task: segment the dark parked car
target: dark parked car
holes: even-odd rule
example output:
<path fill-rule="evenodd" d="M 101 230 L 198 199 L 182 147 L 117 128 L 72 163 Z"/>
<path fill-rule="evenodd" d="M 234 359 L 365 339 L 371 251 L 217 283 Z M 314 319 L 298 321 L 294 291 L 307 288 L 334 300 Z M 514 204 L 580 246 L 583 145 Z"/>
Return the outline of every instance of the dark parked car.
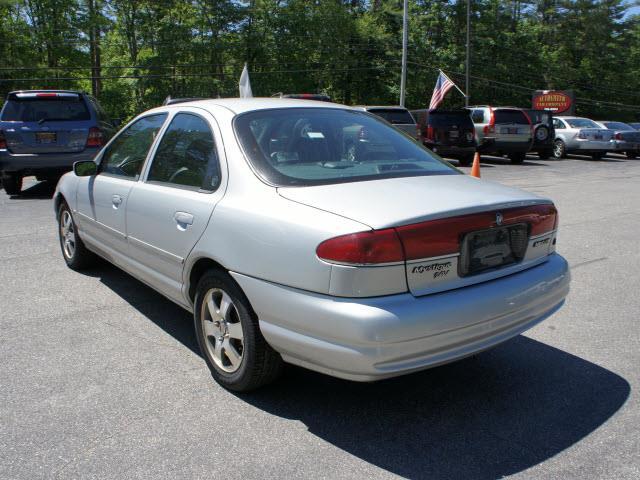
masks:
<path fill-rule="evenodd" d="M 0 176 L 5 191 L 12 196 L 20 193 L 24 176 L 35 175 L 38 180 L 53 180 L 72 169 L 73 162 L 92 159 L 115 131 L 115 126 L 109 121 L 96 100 L 87 94 L 77 91 L 53 90 L 39 90 L 35 91 L 18 91 L 10 92 L 0 113 Z"/>
<path fill-rule="evenodd" d="M 537 110 L 531 109 L 524 111 L 529 117 L 533 126 L 533 143 L 530 151 L 537 153 L 540 159 L 549 159 L 553 154 L 553 146 L 555 135 L 555 131 L 553 125 L 553 117 L 551 112 L 543 110 Z"/>
<path fill-rule="evenodd" d="M 638 130 L 640 130 L 640 123 L 636 122 L 633 122 L 628 124 L 629 125 L 635 129 Z"/>
<path fill-rule="evenodd" d="M 472 161 L 476 150 L 475 129 L 468 110 L 416 110 L 411 112 L 417 122 L 419 139 L 425 146 L 440 155 L 458 159 L 461 165 L 469 165 Z"/>

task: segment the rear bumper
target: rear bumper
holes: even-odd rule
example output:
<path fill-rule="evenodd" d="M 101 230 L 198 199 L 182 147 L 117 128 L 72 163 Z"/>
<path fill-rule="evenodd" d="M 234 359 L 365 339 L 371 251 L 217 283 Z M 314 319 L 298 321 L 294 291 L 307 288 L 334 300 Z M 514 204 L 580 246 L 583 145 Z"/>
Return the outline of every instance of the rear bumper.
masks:
<path fill-rule="evenodd" d="M 454 145 L 447 145 L 433 144 L 425 143 L 424 145 L 431 150 L 436 153 L 442 156 L 451 156 L 455 157 L 466 156 L 470 156 L 475 153 L 476 149 L 475 145 L 460 146 Z"/>
<path fill-rule="evenodd" d="M 621 140 L 612 140 L 613 150 L 623 152 L 640 152 L 640 142 L 633 142 Z"/>
<path fill-rule="evenodd" d="M 483 153 L 491 154 L 492 153 L 502 153 L 506 154 L 511 153 L 526 153 L 531 149 L 532 143 L 531 141 L 508 141 L 497 138 L 493 139 L 493 141 L 488 141 L 492 139 L 487 138 L 487 143 L 482 149 Z"/>
<path fill-rule="evenodd" d="M 92 160 L 101 148 L 86 148 L 84 151 L 76 153 L 53 153 L 31 154 L 14 154 L 5 149 L 0 150 L 0 172 L 5 173 L 20 173 L 24 175 L 48 172 L 62 172 L 71 170 L 73 165 L 77 161 Z"/>
<path fill-rule="evenodd" d="M 600 152 L 615 151 L 616 147 L 612 141 L 587 140 L 585 139 L 575 139 L 567 145 L 567 152 L 577 151 L 585 153 L 596 152 Z"/>
<path fill-rule="evenodd" d="M 518 273 L 469 287 L 420 297 L 405 294 L 359 299 L 340 298 L 307 292 L 234 273 L 232 274 L 245 292 L 258 316 L 263 335 L 273 348 L 282 354 L 284 361 L 342 378 L 360 381 L 371 381 L 408 373 L 456 360 L 494 346 L 523 332 L 555 312 L 562 304 L 569 291 L 570 275 L 567 263 L 561 256 L 553 253 L 545 263 Z"/>

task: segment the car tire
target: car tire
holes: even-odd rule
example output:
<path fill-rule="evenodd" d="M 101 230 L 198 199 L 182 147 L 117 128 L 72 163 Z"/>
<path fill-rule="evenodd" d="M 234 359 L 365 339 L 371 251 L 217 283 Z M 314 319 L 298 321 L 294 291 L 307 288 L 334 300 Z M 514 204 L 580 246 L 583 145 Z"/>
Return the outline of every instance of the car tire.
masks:
<path fill-rule="evenodd" d="M 636 152 L 625 152 L 627 158 L 630 159 L 636 159 L 638 157 L 638 153 Z"/>
<path fill-rule="evenodd" d="M 80 271 L 94 264 L 96 259 L 95 254 L 87 249 L 79 236 L 77 228 L 70 209 L 66 203 L 63 201 L 58 210 L 58 234 L 63 257 L 68 267 L 73 270 Z"/>
<path fill-rule="evenodd" d="M 5 191 L 9 195 L 19 195 L 22 189 L 23 177 L 20 175 L 15 174 L 11 174 L 6 176 L 2 178 L 2 185 Z"/>
<path fill-rule="evenodd" d="M 474 155 L 466 155 L 458 158 L 458 161 L 460 166 L 464 166 L 466 167 L 472 164 L 474 157 Z"/>
<path fill-rule="evenodd" d="M 194 323 L 197 340 L 203 357 L 216 381 L 225 388 L 237 392 L 248 392 L 272 382 L 280 375 L 283 365 L 282 358 L 265 340 L 260 330 L 257 317 L 243 292 L 237 284 L 227 273 L 220 270 L 212 269 L 205 273 L 198 282 L 194 305 Z"/>
<path fill-rule="evenodd" d="M 565 144 L 562 140 L 558 139 L 554 141 L 553 154 L 556 159 L 561 159 L 566 157 L 566 146 Z"/>
<path fill-rule="evenodd" d="M 522 164 L 524 161 L 526 157 L 526 153 L 512 153 L 508 155 L 508 157 L 512 164 Z"/>
<path fill-rule="evenodd" d="M 544 160 L 545 160 L 549 159 L 552 155 L 553 152 L 548 150 L 542 150 L 538 152 L 538 155 L 539 159 Z"/>
<path fill-rule="evenodd" d="M 604 157 L 604 153 L 600 152 L 594 152 L 596 153 L 592 153 L 591 156 L 592 160 L 600 160 Z"/>

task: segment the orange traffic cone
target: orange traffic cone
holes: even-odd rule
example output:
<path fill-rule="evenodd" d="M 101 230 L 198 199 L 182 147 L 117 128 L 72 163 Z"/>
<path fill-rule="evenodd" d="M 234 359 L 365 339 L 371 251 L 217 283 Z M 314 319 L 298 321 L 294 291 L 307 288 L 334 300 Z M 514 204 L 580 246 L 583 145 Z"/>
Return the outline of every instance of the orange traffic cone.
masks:
<path fill-rule="evenodd" d="M 471 176 L 479 178 L 481 177 L 480 172 L 480 155 L 477 151 L 474 156 L 474 158 L 470 174 Z"/>

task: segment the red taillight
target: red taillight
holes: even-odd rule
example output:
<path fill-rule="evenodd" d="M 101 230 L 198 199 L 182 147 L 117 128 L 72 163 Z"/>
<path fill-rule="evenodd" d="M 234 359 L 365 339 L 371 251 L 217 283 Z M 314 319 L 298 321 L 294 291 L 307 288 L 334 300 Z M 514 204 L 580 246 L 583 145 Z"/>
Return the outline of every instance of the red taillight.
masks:
<path fill-rule="evenodd" d="M 460 249 L 460 242 L 465 233 L 478 230 L 488 229 L 497 226 L 497 211 L 492 211 L 429 221 L 396 228 L 402 242 L 407 260 L 413 260 L 457 253 Z M 537 206 L 516 208 L 500 211 L 502 218 L 502 225 L 521 223 L 526 223 L 531 226 L 530 235 L 534 236 L 552 231 L 556 226 L 557 211 L 553 205 L 535 205 Z"/>
<path fill-rule="evenodd" d="M 6 139 L 2 130 L 0 130 L 0 149 L 5 149 L 7 148 L 7 144 Z"/>
<path fill-rule="evenodd" d="M 434 131 L 433 126 L 429 125 L 426 130 L 426 136 L 428 140 L 434 140 Z"/>
<path fill-rule="evenodd" d="M 618 140 L 623 140 L 623 137 L 621 133 L 616 133 L 615 135 L 615 139 Z"/>
<path fill-rule="evenodd" d="M 104 145 L 104 136 L 102 132 L 99 128 L 95 127 L 91 127 L 88 134 L 86 145 L 88 147 L 99 147 Z"/>
<path fill-rule="evenodd" d="M 316 252 L 319 258 L 332 262 L 362 265 L 388 263 L 429 258 L 459 253 L 460 243 L 465 234 L 469 232 L 493 228 L 498 226 L 498 211 L 502 219 L 499 225 L 507 225 L 525 223 L 530 226 L 530 236 L 536 236 L 553 231 L 557 225 L 557 211 L 554 205 L 536 205 L 527 207 L 521 207 L 439 219 L 393 228 L 350 234 L 326 240 L 318 246 Z"/>
<path fill-rule="evenodd" d="M 394 229 L 386 229 L 355 233 L 337 237 L 324 241 L 317 247 L 316 252 L 319 258 L 332 262 L 361 265 L 400 262 L 405 261 L 401 243 Z"/>

